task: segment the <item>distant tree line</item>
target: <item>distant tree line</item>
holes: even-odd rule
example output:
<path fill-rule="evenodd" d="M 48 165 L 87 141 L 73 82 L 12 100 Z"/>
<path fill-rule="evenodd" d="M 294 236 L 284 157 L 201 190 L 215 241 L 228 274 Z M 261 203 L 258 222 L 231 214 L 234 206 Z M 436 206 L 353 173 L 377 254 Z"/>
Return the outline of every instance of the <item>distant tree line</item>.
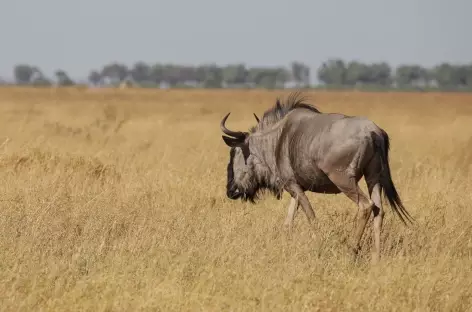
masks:
<path fill-rule="evenodd" d="M 346 62 L 340 59 L 331 59 L 321 65 L 317 72 L 318 77 L 326 86 L 341 87 L 371 87 L 376 88 L 421 89 L 462 90 L 472 90 L 472 63 L 464 65 L 451 64 L 445 62 L 437 65 L 431 68 L 427 68 L 413 64 L 403 64 L 394 69 L 385 62 L 366 64 L 361 62 L 355 61 Z"/>
<path fill-rule="evenodd" d="M 138 62 L 129 67 L 123 64 L 116 62 L 104 65 L 101 69 L 90 70 L 87 83 L 94 86 L 101 86 L 118 85 L 123 83 L 152 88 L 159 87 L 192 87 L 215 88 L 262 88 L 271 89 L 291 87 L 304 88 L 312 87 L 309 66 L 301 62 L 293 62 L 287 67 L 249 67 L 243 64 L 233 64 L 222 66 L 214 64 L 205 64 L 197 66 L 169 64 L 150 64 L 143 62 Z M 412 64 L 406 64 L 393 68 L 387 62 L 365 63 L 353 60 L 348 62 L 340 59 L 330 59 L 325 62 L 317 69 L 316 74 L 322 88 L 336 88 L 419 89 L 462 90 L 472 90 L 472 63 L 465 65 L 442 63 L 432 68 L 427 68 Z M 15 83 L 19 85 L 52 85 L 69 86 L 77 84 L 64 70 L 56 70 L 53 78 L 45 76 L 39 67 L 26 64 L 19 64 L 14 67 Z"/>

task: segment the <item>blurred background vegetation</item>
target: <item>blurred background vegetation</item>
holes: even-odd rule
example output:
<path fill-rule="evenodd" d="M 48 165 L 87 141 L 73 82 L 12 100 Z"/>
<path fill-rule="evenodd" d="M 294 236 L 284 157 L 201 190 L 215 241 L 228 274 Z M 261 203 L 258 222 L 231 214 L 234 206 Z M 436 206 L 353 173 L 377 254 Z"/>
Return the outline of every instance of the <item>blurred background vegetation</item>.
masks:
<path fill-rule="evenodd" d="M 453 64 L 445 62 L 431 68 L 427 68 L 413 64 L 405 64 L 394 68 L 386 62 L 370 63 L 365 63 L 354 60 L 348 61 L 333 58 L 326 61 L 313 73 L 309 66 L 301 62 L 294 61 L 289 66 L 269 67 L 249 67 L 244 64 L 230 64 L 221 66 L 216 64 L 186 65 L 137 62 L 130 66 L 116 62 L 106 64 L 101 68 L 91 70 L 86 81 L 75 81 L 64 70 L 59 69 L 55 71 L 54 77 L 47 77 L 38 66 L 27 64 L 17 64 L 13 69 L 14 81 L 0 80 L 1 84 L 7 85 L 68 86 L 79 84 L 97 87 L 127 85 L 151 88 L 263 88 L 267 89 L 298 88 L 362 89 L 373 90 L 411 90 L 472 91 L 472 64 Z M 311 81 L 316 77 L 317 83 Z"/>

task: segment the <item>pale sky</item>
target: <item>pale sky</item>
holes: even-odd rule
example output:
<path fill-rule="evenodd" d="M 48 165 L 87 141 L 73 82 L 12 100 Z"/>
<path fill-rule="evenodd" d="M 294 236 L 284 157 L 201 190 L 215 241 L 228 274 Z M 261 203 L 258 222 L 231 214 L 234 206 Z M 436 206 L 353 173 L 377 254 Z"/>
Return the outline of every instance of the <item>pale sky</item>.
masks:
<path fill-rule="evenodd" d="M 240 62 L 250 65 L 277 65 L 288 66 L 292 60 L 300 60 L 311 66 L 313 78 L 316 68 L 329 57 L 340 57 L 348 61 L 354 59 L 367 62 L 386 61 L 395 66 L 401 63 L 416 63 L 426 66 L 431 66 L 443 61 L 458 63 L 472 63 L 472 0 L 233 0 L 167 0 L 0 0 L 0 77 L 11 78 L 14 64 L 21 62 L 38 65 L 48 76 L 61 67 L 74 78 L 85 78 L 90 70 L 112 61 L 118 61 L 130 65 L 137 61 L 188 64 L 215 62 L 221 65 Z"/>

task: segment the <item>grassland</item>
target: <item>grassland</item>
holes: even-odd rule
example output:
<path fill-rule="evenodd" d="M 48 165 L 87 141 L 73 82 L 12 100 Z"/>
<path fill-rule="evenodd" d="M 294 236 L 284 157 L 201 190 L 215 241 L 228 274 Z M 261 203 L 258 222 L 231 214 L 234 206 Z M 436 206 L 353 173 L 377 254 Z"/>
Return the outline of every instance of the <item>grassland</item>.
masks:
<path fill-rule="evenodd" d="M 302 213 L 297 216 L 293 233 L 287 233 L 282 226 L 289 200 L 286 193 L 282 201 L 267 197 L 256 205 L 230 201 L 225 196 L 227 149 L 221 139 L 219 123 L 226 112 L 232 111 L 227 127 L 243 130 L 254 124 L 253 111 L 260 116 L 283 92 L 256 91 L 134 90 L 113 90 L 108 91 L 0 88 L 0 311 L 86 310 L 91 311 L 220 311 L 225 310 L 304 311 L 472 311 L 472 96 L 468 94 L 316 92 L 308 94 L 320 110 L 368 116 L 387 131 L 392 139 L 391 162 L 394 180 L 406 206 L 419 223 L 410 229 L 402 225 L 387 206 L 383 234 L 383 258 L 378 266 L 370 267 L 371 221 L 367 228 L 359 261 L 351 263 L 343 240 L 352 233 L 357 207 L 343 195 L 309 195 L 318 218 L 317 231 L 311 229 Z"/>

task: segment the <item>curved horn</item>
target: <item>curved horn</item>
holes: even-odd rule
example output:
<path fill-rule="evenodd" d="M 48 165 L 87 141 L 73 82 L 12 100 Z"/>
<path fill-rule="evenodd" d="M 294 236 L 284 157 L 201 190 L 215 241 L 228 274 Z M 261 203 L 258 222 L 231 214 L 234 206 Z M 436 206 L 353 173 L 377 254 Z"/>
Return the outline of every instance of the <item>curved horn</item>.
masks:
<path fill-rule="evenodd" d="M 235 138 L 245 138 L 246 135 L 242 132 L 238 131 L 239 132 L 233 131 L 232 131 L 226 128 L 225 123 L 230 114 L 229 112 L 222 120 L 220 124 L 220 129 L 221 127 L 222 132 L 229 136 L 231 136 Z"/>
<path fill-rule="evenodd" d="M 258 123 L 260 122 L 260 121 L 256 114 L 254 113 L 253 113 L 255 118 Z"/>

